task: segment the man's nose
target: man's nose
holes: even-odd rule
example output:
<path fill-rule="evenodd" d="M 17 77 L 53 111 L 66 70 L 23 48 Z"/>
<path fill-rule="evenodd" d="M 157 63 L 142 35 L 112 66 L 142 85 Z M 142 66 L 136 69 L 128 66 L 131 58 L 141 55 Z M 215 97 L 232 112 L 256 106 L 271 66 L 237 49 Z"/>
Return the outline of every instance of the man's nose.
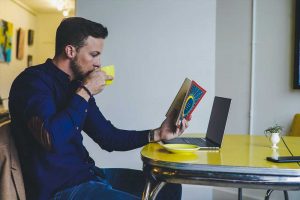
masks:
<path fill-rule="evenodd" d="M 95 65 L 93 66 L 95 70 L 100 68 L 102 66 L 98 65 Z"/>
<path fill-rule="evenodd" d="M 101 63 L 99 62 L 100 63 L 95 63 L 93 66 L 95 67 L 93 68 L 97 68 L 96 69 L 101 67 Z"/>
<path fill-rule="evenodd" d="M 97 56 L 93 61 L 94 67 L 96 68 L 100 68 L 101 66 L 101 61 L 100 56 Z"/>

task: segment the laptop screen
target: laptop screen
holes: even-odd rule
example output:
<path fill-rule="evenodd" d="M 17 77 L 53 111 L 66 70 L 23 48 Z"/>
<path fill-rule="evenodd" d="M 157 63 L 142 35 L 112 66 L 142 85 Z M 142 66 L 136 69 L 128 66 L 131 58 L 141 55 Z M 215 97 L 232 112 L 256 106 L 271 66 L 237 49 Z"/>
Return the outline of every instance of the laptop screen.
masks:
<path fill-rule="evenodd" d="M 232 99 L 221 97 L 215 96 L 209 121 L 209 122 L 207 130 L 206 138 L 214 143 L 218 144 L 220 147 L 221 145 L 225 129 L 227 119 L 229 111 L 231 100 Z"/>

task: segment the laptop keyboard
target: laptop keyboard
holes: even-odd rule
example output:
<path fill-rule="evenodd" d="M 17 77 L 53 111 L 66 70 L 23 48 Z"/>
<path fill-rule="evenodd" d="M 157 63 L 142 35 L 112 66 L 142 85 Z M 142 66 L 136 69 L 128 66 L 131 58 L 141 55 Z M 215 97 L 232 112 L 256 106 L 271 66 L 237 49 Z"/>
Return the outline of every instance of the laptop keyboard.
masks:
<path fill-rule="evenodd" d="M 165 141 L 164 142 L 164 143 L 179 144 L 191 144 L 196 145 L 202 147 L 215 147 L 215 145 L 208 141 L 204 138 L 195 138 L 181 137 L 177 137 L 179 138 L 175 138 L 171 140 Z"/>
<path fill-rule="evenodd" d="M 183 139 L 185 143 L 190 144 L 192 144 L 197 145 L 201 147 L 210 146 L 208 141 L 207 141 L 203 138 L 181 138 Z"/>

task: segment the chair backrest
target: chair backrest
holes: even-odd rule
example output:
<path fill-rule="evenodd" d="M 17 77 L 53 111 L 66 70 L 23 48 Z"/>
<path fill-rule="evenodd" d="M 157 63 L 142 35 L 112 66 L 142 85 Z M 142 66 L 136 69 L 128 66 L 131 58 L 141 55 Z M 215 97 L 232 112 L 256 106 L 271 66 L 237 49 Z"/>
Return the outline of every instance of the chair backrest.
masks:
<path fill-rule="evenodd" d="M 294 115 L 293 121 L 291 125 L 291 129 L 288 135 L 291 136 L 300 136 L 300 113 L 298 113 Z"/>
<path fill-rule="evenodd" d="M 19 160 L 17 152 L 13 138 L 10 131 L 10 121 L 5 121 L 7 122 L 0 123 L 0 200 L 25 200 L 25 192 L 22 174 Z"/>

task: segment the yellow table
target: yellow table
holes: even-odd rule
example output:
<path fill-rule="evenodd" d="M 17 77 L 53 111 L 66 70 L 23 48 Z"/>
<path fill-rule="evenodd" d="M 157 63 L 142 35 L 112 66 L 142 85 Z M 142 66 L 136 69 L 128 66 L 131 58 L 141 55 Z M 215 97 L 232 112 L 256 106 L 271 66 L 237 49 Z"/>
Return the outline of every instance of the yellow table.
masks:
<path fill-rule="evenodd" d="M 289 136 L 286 136 L 282 137 L 283 141 L 286 145 L 290 151 L 290 153 L 294 156 L 300 156 L 300 137 Z"/>
<path fill-rule="evenodd" d="M 155 143 L 149 144 L 144 147 L 141 152 L 141 156 L 144 164 L 143 169 L 147 176 L 147 182 L 142 199 L 155 199 L 158 192 L 166 182 L 172 183 L 193 184 L 215 186 L 242 188 L 266 189 L 273 190 L 300 190 L 300 168 L 298 163 L 273 163 L 266 160 L 266 156 L 271 156 L 276 153 L 280 156 L 290 156 L 291 154 L 283 141 L 278 144 L 279 148 L 276 152 L 271 149 L 271 144 L 268 139 L 264 136 L 234 135 L 225 135 L 223 141 L 222 148 L 218 151 L 214 151 L 200 150 L 195 153 L 188 154 L 172 153 L 166 150 L 161 144 Z M 300 144 L 300 138 L 299 140 L 298 148 Z"/>

